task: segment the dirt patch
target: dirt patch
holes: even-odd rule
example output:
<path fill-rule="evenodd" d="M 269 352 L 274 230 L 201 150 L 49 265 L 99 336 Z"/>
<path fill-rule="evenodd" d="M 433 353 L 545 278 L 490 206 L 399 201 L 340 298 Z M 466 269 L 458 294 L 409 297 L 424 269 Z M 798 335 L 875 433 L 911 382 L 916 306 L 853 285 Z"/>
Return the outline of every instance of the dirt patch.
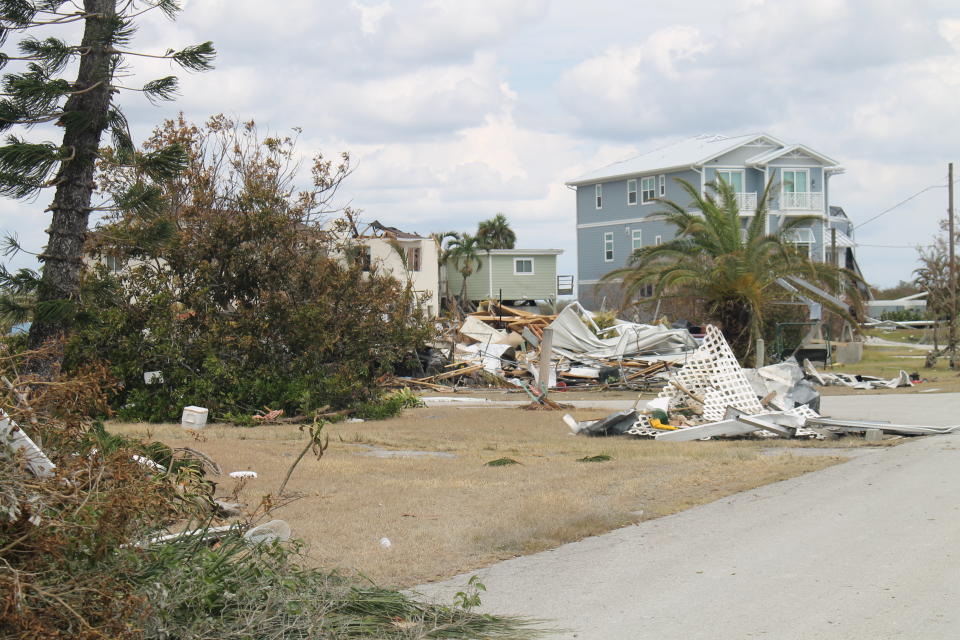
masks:
<path fill-rule="evenodd" d="M 669 514 L 738 492 L 829 466 L 847 458 L 836 454 L 836 443 L 758 441 L 669 443 L 617 438 L 594 439 L 572 436 L 557 412 L 527 412 L 514 409 L 444 407 L 410 410 L 396 420 L 330 425 L 330 447 L 321 461 L 306 457 L 294 473 L 287 489 L 303 496 L 274 515 L 289 522 L 296 536 L 306 541 L 314 563 L 359 571 L 380 583 L 405 586 L 443 578 L 515 555 L 535 552 L 643 520 Z M 202 431 L 198 442 L 176 425 L 155 426 L 113 423 L 110 431 L 149 436 L 175 446 L 191 446 L 211 456 L 223 467 L 217 494 L 230 493 L 238 482 L 225 475 L 234 470 L 255 470 L 259 478 L 247 481 L 239 494 L 246 503 L 256 504 L 262 495 L 276 491 L 304 441 L 295 426 L 264 426 L 248 428 L 213 425 Z M 831 448 L 814 457 L 790 454 L 791 448 Z M 572 410 L 579 421 L 603 416 L 595 410 Z M 504 456 L 521 464 L 491 467 L 484 463 Z M 612 457 L 608 462 L 583 463 L 577 460 L 602 453 Z M 395 451 L 387 457 L 356 454 L 363 451 Z M 782 445 L 784 455 L 770 456 L 765 451 Z M 431 456 L 409 456 L 400 452 L 429 452 Z M 384 536 L 392 542 L 387 550 L 379 544 Z"/>

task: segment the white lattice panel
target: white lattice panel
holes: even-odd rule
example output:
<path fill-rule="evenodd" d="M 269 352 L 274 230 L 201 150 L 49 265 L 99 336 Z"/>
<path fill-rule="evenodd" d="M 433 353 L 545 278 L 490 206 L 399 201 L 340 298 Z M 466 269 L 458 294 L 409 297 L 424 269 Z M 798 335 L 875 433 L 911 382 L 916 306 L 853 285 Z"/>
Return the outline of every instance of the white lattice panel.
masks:
<path fill-rule="evenodd" d="M 706 334 L 702 344 L 688 360 L 674 378 L 683 388 L 704 399 L 703 418 L 709 421 L 718 421 L 723 419 L 727 407 L 733 407 L 750 414 L 761 413 L 763 409 L 752 387 L 744 375 L 736 358 L 719 329 L 711 325 L 706 328 Z M 660 393 L 660 397 L 670 398 L 672 407 L 676 406 L 687 395 L 668 383 Z"/>

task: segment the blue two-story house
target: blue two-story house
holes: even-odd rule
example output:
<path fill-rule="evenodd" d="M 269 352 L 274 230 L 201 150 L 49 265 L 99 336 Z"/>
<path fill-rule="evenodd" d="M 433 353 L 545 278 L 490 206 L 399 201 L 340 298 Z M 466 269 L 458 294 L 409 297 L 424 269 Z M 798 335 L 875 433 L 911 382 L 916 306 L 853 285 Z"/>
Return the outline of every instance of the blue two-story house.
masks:
<path fill-rule="evenodd" d="M 769 135 L 756 133 L 739 136 L 697 136 L 606 166 L 567 183 L 576 193 L 579 301 L 589 308 L 598 308 L 605 300 L 608 307 L 617 307 L 621 302 L 616 283 L 601 283 L 600 278 L 611 270 L 624 266 L 635 249 L 672 240 L 675 230 L 659 214 L 665 207 L 657 200 L 666 199 L 686 206 L 690 197 L 676 180 L 683 179 L 704 192 L 707 184 L 722 179 L 734 188 L 745 224 L 755 211 L 758 199 L 768 185 L 772 185 L 768 205 L 768 232 L 775 233 L 782 221 L 792 216 L 816 216 L 811 223 L 792 232 L 790 241 L 819 261 L 831 261 L 859 272 L 854 253 L 853 226 L 841 208 L 830 206 L 830 178 L 844 171 L 835 160 L 803 145 L 785 143 Z M 836 246 L 836 259 L 831 251 Z"/>

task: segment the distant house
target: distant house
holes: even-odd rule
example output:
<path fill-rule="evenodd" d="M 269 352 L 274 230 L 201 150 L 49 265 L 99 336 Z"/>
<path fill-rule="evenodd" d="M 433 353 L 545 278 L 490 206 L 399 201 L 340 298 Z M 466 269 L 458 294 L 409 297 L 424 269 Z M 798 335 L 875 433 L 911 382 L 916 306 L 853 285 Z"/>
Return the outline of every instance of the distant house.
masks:
<path fill-rule="evenodd" d="M 474 302 L 490 299 L 500 299 L 511 302 L 556 300 L 558 294 L 557 257 L 564 252 L 560 249 L 541 249 L 537 250 L 515 249 L 496 249 L 477 253 L 479 268 L 475 267 L 472 275 L 467 278 L 466 298 Z M 445 266 L 447 286 L 451 294 L 459 295 L 462 289 L 463 279 L 455 264 L 449 263 Z"/>
<path fill-rule="evenodd" d="M 834 238 L 838 263 L 859 273 L 852 224 L 840 207 L 830 206 L 830 178 L 845 171 L 834 159 L 801 144 L 787 144 L 767 134 L 733 136 L 698 136 L 606 166 L 567 183 L 576 189 L 579 300 L 586 306 L 596 308 L 606 295 L 613 295 L 617 287 L 606 286 L 599 281 L 607 272 L 626 265 L 630 256 L 636 249 L 665 242 L 674 237 L 674 230 L 659 213 L 663 208 L 660 198 L 684 204 L 690 199 L 676 180 L 685 180 L 704 193 L 707 184 L 722 179 L 734 187 L 744 226 L 754 213 L 758 200 L 768 185 L 773 185 L 768 204 L 767 232 L 775 232 L 784 221 L 794 216 L 815 216 L 813 221 L 793 231 L 789 240 L 819 262 L 834 260 L 832 250 Z"/>
<path fill-rule="evenodd" d="M 915 294 L 896 299 L 884 300 L 871 300 L 866 303 L 866 312 L 868 317 L 875 319 L 883 319 L 883 314 L 902 312 L 910 312 L 922 317 L 926 312 L 928 291 Z"/>
<path fill-rule="evenodd" d="M 406 232 L 393 227 L 387 227 L 375 220 L 356 234 L 355 240 L 364 247 L 363 261 L 364 269 L 393 277 L 404 283 L 409 281 L 415 293 L 426 296 L 423 303 L 425 312 L 428 317 L 435 317 L 440 312 L 440 283 L 437 242 L 432 238 Z"/>

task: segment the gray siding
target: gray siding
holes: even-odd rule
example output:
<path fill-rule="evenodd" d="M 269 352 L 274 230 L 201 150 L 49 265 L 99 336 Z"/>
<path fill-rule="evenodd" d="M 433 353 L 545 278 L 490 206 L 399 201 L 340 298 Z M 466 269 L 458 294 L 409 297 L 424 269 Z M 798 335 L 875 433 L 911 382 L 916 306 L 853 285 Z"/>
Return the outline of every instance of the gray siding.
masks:
<path fill-rule="evenodd" d="M 764 153 L 772 151 L 780 146 L 767 143 L 762 144 L 758 143 L 739 147 L 706 163 L 706 167 L 715 166 L 723 166 L 728 165 L 743 166 L 747 160 Z"/>
<path fill-rule="evenodd" d="M 787 168 L 806 168 L 809 176 L 808 192 L 823 193 L 823 207 L 815 210 L 795 210 L 790 213 L 806 215 L 820 213 L 824 218 L 807 223 L 813 234 L 812 258 L 823 261 L 830 232 L 825 232 L 827 207 L 829 206 L 827 177 L 821 162 L 811 157 L 780 158 L 768 164 L 768 170 L 745 166 L 745 161 L 779 147 L 766 144 L 751 144 L 733 150 L 705 164 L 702 173 L 691 168 L 683 171 L 648 173 L 629 178 L 637 180 L 637 204 L 628 204 L 628 178 L 602 182 L 603 194 L 602 209 L 596 209 L 594 184 L 579 186 L 576 191 L 577 211 L 578 298 L 588 307 L 597 308 L 604 297 L 609 305 L 616 297 L 613 283 L 594 284 L 610 271 L 627 265 L 632 251 L 632 231 L 641 230 L 643 247 L 653 245 L 658 235 L 663 243 L 673 239 L 675 230 L 656 215 L 665 209 L 660 202 L 642 204 L 642 177 L 654 177 L 657 197 L 659 197 L 659 175 L 667 175 L 665 198 L 686 207 L 690 206 L 690 199 L 676 179 L 683 179 L 698 189 L 703 183 L 715 181 L 717 168 L 739 168 L 744 170 L 744 191 L 761 196 L 769 182 L 771 186 L 768 210 L 775 212 L 769 216 L 768 230 L 776 234 L 781 218 L 779 213 L 782 169 Z M 614 246 L 613 261 L 605 261 L 604 236 L 607 232 L 612 234 Z M 837 222 L 839 228 L 846 229 L 852 225 Z M 750 218 L 744 218 L 745 227 Z"/>
<path fill-rule="evenodd" d="M 659 194 L 659 175 L 665 175 L 665 199 L 687 206 L 691 199 L 677 179 L 685 180 L 699 190 L 701 175 L 693 169 L 668 173 L 656 173 L 637 177 L 638 203 L 630 206 L 627 201 L 627 179 L 603 183 L 603 207 L 598 210 L 595 205 L 595 185 L 577 187 L 577 225 L 594 225 L 578 230 L 577 239 L 578 281 L 598 280 L 609 271 L 626 265 L 632 250 L 632 230 L 641 229 L 643 245 L 651 245 L 659 234 L 664 242 L 673 237 L 672 228 L 656 218 L 656 214 L 663 212 L 665 208 L 661 202 L 641 203 L 641 177 L 651 177 L 655 179 L 656 194 Z M 604 237 L 605 233 L 612 233 L 614 242 L 614 260 L 606 263 L 604 253 Z M 581 284 L 579 291 L 585 290 Z"/>

